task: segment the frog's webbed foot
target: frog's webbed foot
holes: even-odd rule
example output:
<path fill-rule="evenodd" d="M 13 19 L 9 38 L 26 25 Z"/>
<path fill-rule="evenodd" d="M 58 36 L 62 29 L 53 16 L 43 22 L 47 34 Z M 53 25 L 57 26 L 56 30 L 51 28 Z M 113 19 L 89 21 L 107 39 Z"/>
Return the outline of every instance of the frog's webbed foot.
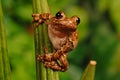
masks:
<path fill-rule="evenodd" d="M 54 60 L 50 62 L 44 62 L 44 66 L 47 68 L 50 68 L 54 70 L 55 71 L 62 71 L 63 72 L 67 70 L 68 68 L 68 66 L 67 55 L 61 55 L 61 56 L 58 60 Z"/>
<path fill-rule="evenodd" d="M 55 51 L 52 53 L 48 53 L 48 49 L 47 48 L 43 48 L 43 52 L 46 54 L 37 55 L 37 60 L 41 62 L 43 62 L 44 66 L 47 68 L 54 69 L 52 70 L 58 71 L 62 71 L 63 72 L 67 70 L 68 69 L 68 65 L 67 56 L 68 52 L 74 48 L 73 43 L 71 41 L 67 41 L 69 42 L 65 42 L 67 43 L 62 46 L 64 47 L 60 47 L 62 48 Z"/>
<path fill-rule="evenodd" d="M 67 70 L 68 66 L 67 57 L 67 53 L 64 54 L 64 52 L 63 54 L 61 50 L 58 50 L 52 53 L 48 53 L 48 50 L 46 49 L 44 49 L 45 54 L 38 54 L 37 56 L 37 60 L 43 63 L 46 68 L 48 68 L 52 69 L 56 71 L 62 71 L 63 72 Z"/>
<path fill-rule="evenodd" d="M 44 55 L 38 54 L 36 56 L 38 61 L 43 62 L 44 62 Z"/>
<path fill-rule="evenodd" d="M 44 62 L 44 66 L 47 68 L 49 68 L 55 71 L 61 71 L 61 67 L 60 66 L 57 62 L 58 61 L 52 61 L 50 62 Z"/>
<path fill-rule="evenodd" d="M 54 70 L 55 71 L 61 71 L 61 67 L 58 63 L 57 61 L 58 55 L 59 54 L 54 53 L 54 55 L 52 54 L 45 54 L 41 55 L 43 54 L 39 55 L 41 54 L 37 55 L 37 60 L 43 63 L 46 68 L 49 68 Z"/>
<path fill-rule="evenodd" d="M 50 61 L 51 61 L 52 57 L 52 54 L 48 52 L 48 49 L 47 48 L 43 48 L 43 53 L 45 54 L 37 54 L 37 60 L 41 62 Z"/>

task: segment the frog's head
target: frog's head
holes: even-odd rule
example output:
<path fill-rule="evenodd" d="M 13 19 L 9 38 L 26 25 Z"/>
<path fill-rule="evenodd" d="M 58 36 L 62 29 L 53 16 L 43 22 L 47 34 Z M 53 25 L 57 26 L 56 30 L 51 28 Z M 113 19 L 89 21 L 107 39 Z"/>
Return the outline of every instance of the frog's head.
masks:
<path fill-rule="evenodd" d="M 80 18 L 76 16 L 70 17 L 70 18 L 66 16 L 64 12 L 62 11 L 58 11 L 60 12 L 57 12 L 55 17 L 54 18 L 54 23 L 56 26 L 62 28 L 60 29 L 64 29 L 68 30 L 73 31 L 77 29 L 77 26 L 80 22 Z"/>

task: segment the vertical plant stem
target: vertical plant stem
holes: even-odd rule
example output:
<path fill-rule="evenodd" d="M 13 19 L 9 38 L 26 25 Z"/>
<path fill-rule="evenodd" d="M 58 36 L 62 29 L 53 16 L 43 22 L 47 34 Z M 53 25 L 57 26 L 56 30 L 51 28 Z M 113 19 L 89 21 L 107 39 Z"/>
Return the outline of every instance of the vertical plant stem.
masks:
<path fill-rule="evenodd" d="M 6 36 L 5 30 L 3 17 L 2 6 L 1 0 L 0 1 L 0 80 L 11 80 L 11 77 L 10 72 L 11 74 L 10 66 L 9 62 L 7 49 Z"/>
<path fill-rule="evenodd" d="M 34 37 L 35 41 L 34 39 L 35 43 L 35 57 L 38 53 L 42 53 L 41 52 L 42 47 L 41 49 L 42 44 L 42 31 L 40 31 L 39 30 L 39 29 L 42 30 L 42 26 L 40 26 L 34 29 Z M 41 13 L 40 0 L 33 0 L 33 13 Z M 42 77 L 41 72 L 42 72 L 40 64 L 36 59 L 36 80 L 42 80 Z M 41 36 L 40 33 L 40 32 L 41 32 Z M 38 44 L 40 44 L 41 42 L 41 45 Z M 44 78 L 43 80 L 45 80 Z M 34 24 L 33 23 L 33 25 L 34 25 Z M 39 41 L 39 39 L 40 39 L 40 40 Z M 40 77 L 40 75 L 41 75 L 41 76 Z"/>
<path fill-rule="evenodd" d="M 52 51 L 51 47 L 53 46 L 51 44 L 48 37 L 47 26 L 43 24 L 38 27 L 34 29 L 34 33 L 35 45 L 35 54 L 36 56 L 39 52 L 39 54 L 43 54 L 43 49 L 44 47 L 48 48 L 49 51 Z M 52 71 L 54 70 L 44 68 L 43 64 L 36 60 L 36 77 L 37 79 L 35 80 L 59 80 L 58 72 Z M 49 13 L 50 11 L 48 7 L 47 0 L 33 0 L 33 13 Z"/>

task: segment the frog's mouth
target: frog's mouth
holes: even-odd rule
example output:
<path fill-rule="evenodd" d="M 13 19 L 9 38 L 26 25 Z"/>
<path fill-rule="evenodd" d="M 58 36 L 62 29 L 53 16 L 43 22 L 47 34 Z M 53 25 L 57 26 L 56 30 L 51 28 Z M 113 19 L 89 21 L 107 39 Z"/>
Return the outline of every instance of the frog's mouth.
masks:
<path fill-rule="evenodd" d="M 57 30 L 61 30 L 62 31 L 63 30 L 68 32 L 68 31 L 72 32 L 76 31 L 77 27 L 77 24 L 75 22 L 69 21 L 58 21 L 60 22 L 56 21 L 55 21 L 53 25 Z"/>
<path fill-rule="evenodd" d="M 72 25 L 67 25 L 59 24 L 54 25 L 57 27 L 54 27 L 58 30 L 63 31 L 63 30 L 68 32 L 72 32 L 76 31 L 77 27 L 71 24 Z"/>

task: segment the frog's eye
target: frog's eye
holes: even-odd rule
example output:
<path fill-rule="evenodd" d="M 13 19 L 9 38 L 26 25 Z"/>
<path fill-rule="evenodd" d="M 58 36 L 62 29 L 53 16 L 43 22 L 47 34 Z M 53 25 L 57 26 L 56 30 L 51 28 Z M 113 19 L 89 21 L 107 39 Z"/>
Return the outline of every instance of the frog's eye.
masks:
<path fill-rule="evenodd" d="M 78 17 L 77 16 L 76 20 L 77 26 L 80 22 L 80 18 Z"/>
<path fill-rule="evenodd" d="M 77 26 L 80 22 L 80 18 L 76 16 L 73 16 L 72 19 L 76 22 Z"/>
<path fill-rule="evenodd" d="M 62 11 L 58 11 L 60 12 L 56 13 L 56 18 L 59 19 L 63 17 L 64 17 L 64 13 Z"/>

